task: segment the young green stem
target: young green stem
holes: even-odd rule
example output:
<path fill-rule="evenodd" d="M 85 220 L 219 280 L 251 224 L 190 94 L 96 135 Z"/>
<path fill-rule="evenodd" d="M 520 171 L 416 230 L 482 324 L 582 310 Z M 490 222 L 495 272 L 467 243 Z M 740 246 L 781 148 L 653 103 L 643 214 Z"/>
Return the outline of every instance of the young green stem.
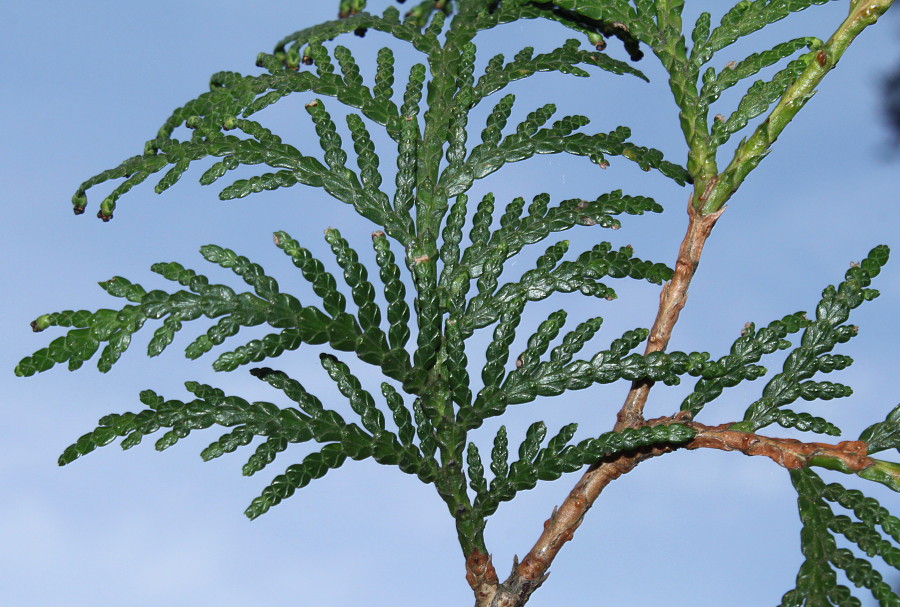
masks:
<path fill-rule="evenodd" d="M 711 213 L 721 208 L 749 174 L 768 153 L 771 146 L 788 124 L 805 104 L 815 93 L 815 88 L 837 63 L 853 40 L 867 27 L 875 23 L 878 19 L 892 4 L 894 0 L 855 0 L 851 6 L 848 16 L 831 37 L 821 48 L 807 55 L 807 65 L 799 77 L 785 92 L 763 123 L 759 125 L 751 136 L 739 145 L 731 162 L 710 190 L 708 196 L 701 196 L 695 202 L 703 213 Z"/>

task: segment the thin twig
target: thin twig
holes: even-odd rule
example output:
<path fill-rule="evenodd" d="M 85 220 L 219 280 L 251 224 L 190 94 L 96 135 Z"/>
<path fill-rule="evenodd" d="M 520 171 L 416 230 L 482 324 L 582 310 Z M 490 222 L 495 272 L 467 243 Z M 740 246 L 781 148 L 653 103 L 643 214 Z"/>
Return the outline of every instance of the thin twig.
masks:
<path fill-rule="evenodd" d="M 546 522 L 543 536 L 521 563 L 515 562 L 509 578 L 499 585 L 483 585 L 476 607 L 521 607 L 548 576 L 547 570 L 563 544 L 571 539 L 587 511 L 603 489 L 615 479 L 631 471 L 642 461 L 680 449 L 696 450 L 706 448 L 727 451 L 738 451 L 746 455 L 767 457 L 786 469 L 799 469 L 815 463 L 847 472 L 858 472 L 876 464 L 867 454 L 867 444 L 861 441 L 847 441 L 831 444 L 770 437 L 727 429 L 731 424 L 708 426 L 686 420 L 683 414 L 648 421 L 644 425 L 679 423 L 692 427 L 697 433 L 693 439 L 681 445 L 658 445 L 600 460 L 578 483 L 563 503 Z M 495 580 L 496 574 L 488 558 L 487 563 Z"/>
<path fill-rule="evenodd" d="M 660 302 L 656 318 L 652 327 L 644 354 L 665 350 L 679 316 L 687 301 L 689 285 L 697 269 L 705 242 L 725 207 L 712 214 L 704 215 L 697 211 L 691 199 L 688 205 L 689 224 L 678 254 L 672 279 L 664 285 L 660 295 Z M 615 430 L 620 431 L 627 427 L 638 427 L 643 421 L 643 409 L 653 382 L 645 380 L 634 381 L 618 416 Z"/>
<path fill-rule="evenodd" d="M 841 464 L 843 469 L 856 472 L 875 464 L 867 453 L 867 443 L 860 441 L 842 441 L 835 445 L 813 442 L 807 443 L 794 439 L 774 438 L 743 432 L 729 430 L 730 423 L 712 427 L 690 421 L 687 425 L 697 430 L 696 436 L 681 447 L 688 449 L 710 448 L 728 451 L 738 451 L 750 456 L 766 456 L 786 469 L 797 469 L 805 467 L 815 458 L 829 458 Z"/>
<path fill-rule="evenodd" d="M 492 587 L 486 580 L 497 579 L 496 572 L 488 559 L 485 565 L 480 558 L 467 560 L 467 577 L 476 593 L 476 607 L 516 607 L 524 605 L 530 595 L 545 579 L 550 565 L 564 543 L 571 539 L 586 513 L 609 483 L 630 471 L 644 460 L 674 449 L 671 445 L 644 449 L 637 452 L 601 460 L 589 469 L 547 521 L 540 537 L 521 563 L 515 563 L 511 575 L 502 585 Z M 690 199 L 688 205 L 689 224 L 678 253 L 673 276 L 662 289 L 657 315 L 644 354 L 664 350 L 670 339 L 672 331 L 687 300 L 688 288 L 697 269 L 704 244 L 725 207 L 712 214 L 702 215 Z M 632 386 L 618 415 L 615 431 L 644 424 L 643 411 L 652 382 L 636 380 Z M 482 572 L 482 565 L 489 569 Z"/>

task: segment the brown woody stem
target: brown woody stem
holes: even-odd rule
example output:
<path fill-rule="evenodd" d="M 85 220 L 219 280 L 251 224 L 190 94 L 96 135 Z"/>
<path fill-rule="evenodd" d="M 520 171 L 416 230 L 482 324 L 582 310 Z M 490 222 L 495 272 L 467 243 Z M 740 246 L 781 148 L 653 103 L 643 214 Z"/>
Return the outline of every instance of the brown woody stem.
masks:
<path fill-rule="evenodd" d="M 488 558 L 483 565 L 482 555 L 473 553 L 467 561 L 467 579 L 476 594 L 476 607 L 520 607 L 545 579 L 550 565 L 562 546 L 571 539 L 586 513 L 609 483 L 634 469 L 641 461 L 672 450 L 673 446 L 660 446 L 602 459 L 589 469 L 547 521 L 540 537 L 521 563 L 516 562 L 508 579 L 501 586 L 487 580 L 497 580 L 496 572 Z M 689 225 L 680 247 L 672 279 L 665 284 L 661 292 L 658 312 L 649 336 L 645 354 L 664 350 L 669 342 L 672 331 L 686 302 L 690 283 L 697 269 L 705 242 L 725 207 L 704 216 L 690 199 L 688 205 Z M 644 425 L 643 411 L 652 382 L 635 380 L 618 415 L 615 430 Z"/>
<path fill-rule="evenodd" d="M 843 441 L 834 445 L 823 443 L 807 443 L 794 439 L 774 438 L 727 429 L 731 424 L 712 427 L 689 421 L 687 425 L 697 430 L 696 436 L 681 447 L 688 449 L 710 448 L 728 451 L 739 451 L 749 456 L 766 456 L 786 469 L 799 469 L 822 459 L 834 460 L 840 469 L 850 472 L 858 472 L 875 464 L 874 460 L 867 456 L 867 444 L 861 441 Z"/>
<path fill-rule="evenodd" d="M 697 269 L 705 242 L 725 207 L 712 214 L 703 215 L 695 207 L 693 200 L 689 200 L 688 207 L 689 224 L 678 254 L 672 279 L 664 285 L 660 295 L 660 302 L 656 318 L 652 327 L 644 354 L 665 350 L 670 339 L 673 329 L 686 302 L 690 283 Z M 627 427 L 638 427 L 643 421 L 643 409 L 653 382 L 645 380 L 634 381 L 618 416 L 615 430 L 619 431 Z"/>
<path fill-rule="evenodd" d="M 658 312 L 644 354 L 665 350 L 687 297 L 689 285 L 696 271 L 705 242 L 728 200 L 750 171 L 754 169 L 784 128 L 814 92 L 815 87 L 838 60 L 854 38 L 886 11 L 894 0 L 852 0 L 848 18 L 808 64 L 805 70 L 750 138 L 740 144 L 732 162 L 724 172 L 708 180 L 695 180 L 697 199 L 689 202 L 689 227 L 680 248 L 673 278 L 663 287 Z M 467 562 L 467 576 L 476 592 L 476 607 L 521 607 L 546 577 L 549 566 L 563 544 L 569 540 L 600 493 L 611 481 L 632 470 L 643 460 L 674 450 L 677 446 L 659 446 L 603 459 L 592 466 L 546 522 L 540 538 L 521 563 L 515 563 L 510 577 L 498 586 L 496 573 L 487 556 L 474 553 Z M 688 449 L 709 448 L 740 451 L 748 455 L 762 455 L 789 469 L 825 463 L 843 471 L 874 470 L 876 462 L 867 457 L 865 443 L 850 441 L 832 445 L 771 438 L 687 422 L 698 431 L 694 439 L 681 446 Z M 617 417 L 616 430 L 668 421 L 664 420 L 644 421 L 643 412 L 653 382 L 635 381 Z M 684 422 L 673 417 L 667 420 Z"/>
<path fill-rule="evenodd" d="M 468 578 L 476 592 L 476 607 L 521 607 L 547 577 L 549 566 L 563 544 L 571 539 L 587 511 L 605 487 L 618 477 L 631 471 L 642 461 L 681 448 L 692 450 L 705 448 L 741 452 L 749 456 L 765 456 L 787 469 L 797 469 L 812 465 L 820 465 L 850 473 L 860 472 L 877 464 L 867 454 L 867 444 L 861 441 L 843 441 L 834 445 L 814 442 L 808 443 L 793 439 L 767 437 L 728 429 L 731 424 L 709 426 L 685 420 L 685 415 L 680 415 L 652 420 L 643 425 L 678 423 L 687 425 L 696 431 L 695 437 L 686 443 L 679 445 L 659 445 L 605 458 L 593 466 L 572 490 L 567 498 L 545 523 L 542 536 L 521 563 L 514 561 L 512 574 L 498 586 L 496 573 L 487 555 L 475 554 L 467 561 Z M 475 579 L 486 581 L 489 577 L 491 581 L 476 586 Z M 484 563 L 489 573 L 485 575 Z"/>

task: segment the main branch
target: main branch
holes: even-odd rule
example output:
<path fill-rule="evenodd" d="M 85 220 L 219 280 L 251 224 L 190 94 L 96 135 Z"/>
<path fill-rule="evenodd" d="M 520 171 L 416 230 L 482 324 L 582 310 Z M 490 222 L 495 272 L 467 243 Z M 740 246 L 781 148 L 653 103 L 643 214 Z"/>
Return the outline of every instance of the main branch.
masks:
<path fill-rule="evenodd" d="M 809 57 L 805 70 L 751 137 L 740 145 L 731 164 L 724 172 L 710 179 L 695 181 L 695 196 L 688 204 L 689 226 L 680 247 L 673 277 L 663 288 L 657 315 L 644 354 L 665 350 L 688 294 L 688 288 L 697 269 L 704 244 L 728 200 L 749 172 L 756 166 L 786 125 L 814 92 L 815 87 L 840 58 L 852 40 L 884 13 L 894 0 L 853 0 L 848 17 L 824 46 Z M 658 446 L 603 459 L 589 469 L 547 521 L 539 539 L 521 563 L 515 562 L 509 578 L 501 584 L 488 555 L 475 551 L 467 561 L 467 577 L 476 595 L 476 607 L 521 607 L 546 577 L 550 565 L 564 543 L 570 540 L 586 514 L 602 491 L 610 482 L 632 470 L 645 459 L 674 450 L 676 446 Z M 699 434 L 683 447 L 738 450 L 748 455 L 765 455 L 786 468 L 802 467 L 823 459 L 849 471 L 872 470 L 874 461 L 867 457 L 864 443 L 846 442 L 835 446 L 761 437 L 757 435 L 732 431 L 724 427 L 708 427 L 692 424 Z M 676 417 L 646 423 L 642 414 L 653 382 L 644 380 L 634 382 L 617 417 L 616 430 L 656 423 L 690 422 Z"/>
<path fill-rule="evenodd" d="M 498 585 L 496 572 L 488 556 L 475 552 L 467 560 L 468 579 L 476 595 L 476 607 L 519 607 L 525 604 L 533 591 L 545 580 L 550 565 L 562 546 L 571 539 L 586 513 L 609 483 L 632 470 L 642 461 L 675 449 L 669 445 L 638 450 L 632 453 L 605 458 L 589 468 L 564 501 L 545 523 L 541 536 L 523 560 L 514 564 L 512 573 L 503 584 Z M 664 350 L 668 344 L 674 327 L 687 299 L 689 285 L 698 267 L 703 247 L 724 207 L 714 213 L 703 215 L 689 199 L 688 208 L 688 226 L 680 247 L 672 279 L 665 284 L 661 292 L 658 312 L 650 333 L 645 354 Z M 634 381 L 617 417 L 616 430 L 644 425 L 643 411 L 652 383 L 648 381 Z"/>
<path fill-rule="evenodd" d="M 687 300 L 689 286 L 697 269 L 705 242 L 725 207 L 712 214 L 703 215 L 695 207 L 691 198 L 688 204 L 689 225 L 679 250 L 672 279 L 664 285 L 660 295 L 660 301 L 656 318 L 650 332 L 645 354 L 665 350 L 671 337 L 672 331 Z M 628 427 L 635 427 L 643 423 L 643 409 L 653 382 L 642 380 L 634 382 L 617 417 L 616 432 Z"/>
<path fill-rule="evenodd" d="M 767 457 L 786 469 L 796 469 L 815 465 L 851 473 L 857 473 L 876 467 L 877 462 L 868 456 L 866 443 L 859 441 L 843 441 L 834 445 L 815 442 L 806 443 L 798 440 L 763 436 L 751 433 L 729 430 L 730 424 L 709 426 L 687 420 L 684 414 L 646 421 L 643 425 L 656 425 L 674 423 L 684 424 L 696 430 L 695 438 L 681 445 L 660 445 L 605 458 L 593 466 L 578 483 L 560 507 L 555 509 L 545 524 L 543 535 L 521 563 L 515 561 L 510 576 L 500 585 L 489 556 L 475 552 L 467 561 L 468 579 L 476 593 L 476 607 L 522 607 L 546 578 L 549 566 L 563 544 L 571 539 L 587 511 L 603 489 L 612 481 L 634 469 L 641 461 L 683 448 L 691 450 L 707 448 L 728 451 L 738 451 L 746 455 Z"/>

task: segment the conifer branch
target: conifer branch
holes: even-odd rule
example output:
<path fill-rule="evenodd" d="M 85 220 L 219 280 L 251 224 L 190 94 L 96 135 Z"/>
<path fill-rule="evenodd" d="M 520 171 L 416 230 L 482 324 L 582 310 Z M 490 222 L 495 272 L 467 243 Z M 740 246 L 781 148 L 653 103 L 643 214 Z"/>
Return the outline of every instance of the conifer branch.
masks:
<path fill-rule="evenodd" d="M 488 602 L 476 603 L 476 607 L 487 606 L 524 605 L 530 595 L 542 582 L 551 563 L 564 543 L 570 540 L 583 518 L 605 487 L 618 477 L 631 471 L 643 460 L 673 450 L 671 445 L 649 447 L 637 454 L 620 455 L 602 460 L 589 469 L 570 492 L 562 504 L 545 523 L 542 535 L 522 562 L 514 566 L 512 575 L 492 594 L 484 588 L 489 585 L 488 580 L 496 578 L 496 572 L 489 572 L 493 567 L 488 559 L 485 563 L 479 554 L 471 555 L 467 564 L 468 578 L 477 596 L 490 597 Z M 700 213 L 689 199 L 688 206 L 688 227 L 680 247 L 673 277 L 663 286 L 656 318 L 644 354 L 663 351 L 667 346 L 680 313 L 686 302 L 690 283 L 698 267 L 704 244 L 725 207 L 707 216 Z M 643 425 L 643 409 L 653 383 L 649 380 L 635 380 L 632 384 L 625 401 L 617 416 L 616 431 Z"/>
<path fill-rule="evenodd" d="M 800 58 L 805 64 L 804 69 L 783 94 L 777 104 L 750 137 L 741 142 L 727 168 L 711 181 L 706 189 L 707 194 L 699 197 L 696 202 L 706 214 L 722 207 L 749 174 L 769 152 L 772 145 L 787 125 L 816 92 L 816 88 L 825 76 L 837 63 L 854 39 L 868 27 L 874 24 L 883 13 L 893 4 L 893 0 L 853 0 L 847 17 L 824 45 Z"/>
<path fill-rule="evenodd" d="M 718 219 L 724 211 L 724 207 L 713 214 L 704 215 L 696 210 L 691 199 L 688 203 L 689 224 L 678 254 L 672 279 L 665 284 L 661 292 L 658 310 L 645 350 L 645 354 L 664 351 L 668 344 L 675 325 L 688 297 L 688 289 L 692 279 L 697 270 L 704 245 Z M 643 421 L 642 412 L 653 383 L 642 379 L 634 382 L 617 417 L 616 430 L 637 426 Z"/>
<path fill-rule="evenodd" d="M 238 167 L 263 164 L 277 170 L 234 181 L 219 195 L 225 200 L 299 184 L 322 189 L 380 228 L 371 235 L 384 301 L 355 249 L 332 227 L 325 236 L 349 290 L 343 293 L 323 262 L 283 231 L 274 240 L 308 281 L 322 305 L 303 303 L 256 263 L 226 248 L 210 244 L 200 249 L 206 260 L 231 270 L 253 290 L 237 292 L 173 261 L 151 269 L 184 289 L 150 291 L 121 277 L 100 284 L 111 295 L 128 301 L 121 309 L 71 310 L 38 316 L 33 331 L 62 326 L 71 330 L 20 363 L 15 372 L 26 377 L 66 362 L 72 371 L 99 353 L 98 369 L 108 372 L 147 321 L 161 321 L 146 349 L 151 357 L 162 353 L 185 323 L 202 318 L 215 322 L 184 351 L 195 360 L 247 327 L 268 326 L 278 330 L 220 355 L 212 367 L 222 372 L 283 355 L 307 344 L 355 354 L 394 382 L 381 384 L 382 401 L 334 353 L 321 352 L 321 364 L 360 421 L 348 422 L 284 372 L 261 366 L 249 371 L 293 403 L 250 402 L 208 385 L 188 381 L 189 402 L 165 399 L 149 389 L 141 393 L 142 412 L 107 415 L 62 454 L 62 466 L 118 439 L 126 450 L 162 430 L 155 448 L 165 450 L 192 432 L 218 426 L 230 429 L 200 454 L 207 461 L 262 439 L 242 470 L 247 476 L 263 469 L 295 442 L 319 445 L 276 477 L 245 512 L 253 519 L 349 460 L 373 459 L 433 485 L 454 519 L 477 607 L 522 607 L 547 578 L 550 565 L 608 484 L 650 458 L 684 449 L 713 449 L 767 457 L 788 470 L 799 496 L 805 563 L 781 605 L 852 604 L 850 591 L 820 572 L 841 568 L 855 585 L 868 587 L 883 605 L 900 601 L 868 564 L 832 542 L 835 532 L 893 566 L 900 562 L 900 550 L 878 536 L 877 524 L 900 544 L 900 520 L 871 507 L 871 497 L 820 481 L 811 466 L 859 476 L 900 492 L 900 464 L 871 458 L 868 454 L 900 447 L 900 406 L 852 440 L 831 444 L 758 435 L 769 424 L 836 436 L 841 429 L 821 416 L 785 408 L 798 400 L 824 400 L 851 395 L 851 387 L 813 377 L 848 367 L 853 359 L 833 349 L 857 335 L 849 312 L 879 295 L 870 285 L 890 256 L 887 245 L 876 246 L 839 284 L 825 289 L 812 317 L 797 311 L 760 328 L 749 322 L 724 356 L 667 350 L 707 240 L 729 200 L 857 35 L 878 19 L 894 0 L 851 0 L 849 16 L 826 43 L 804 36 L 700 74 L 717 52 L 755 31 L 824 0 L 742 0 L 726 12 L 713 30 L 710 13 L 701 13 L 687 42 L 682 26 L 683 0 L 421 0 L 403 16 L 392 6 L 379 17 L 365 12 L 366 0 L 340 0 L 340 19 L 296 32 L 257 59 L 267 73 L 249 77 L 227 71 L 214 76 L 209 91 L 176 110 L 143 153 L 85 181 L 73 199 L 76 213 L 83 213 L 88 188 L 122 179 L 101 204 L 99 218 L 109 221 L 119 196 L 166 168 L 156 191 L 168 190 L 197 160 L 216 159 L 199 180 L 208 186 Z M 673 269 L 602 241 L 571 260 L 568 241 L 554 242 L 520 278 L 504 283 L 513 258 L 529 245 L 576 226 L 621 227 L 616 215 L 662 211 L 653 199 L 612 191 L 593 200 L 571 199 L 551 206 L 551 194 L 538 194 L 525 211 L 525 197 L 500 202 L 488 191 L 468 221 L 473 183 L 513 162 L 558 152 L 581 156 L 606 169 L 608 157 L 619 156 L 694 189 L 687 203 L 688 223 Z M 661 150 L 633 144 L 628 126 L 591 134 L 579 131 L 590 119 L 575 114 L 548 124 L 557 106 L 545 103 L 505 133 L 515 97 L 507 95 L 493 105 L 478 145 L 469 145 L 471 109 L 510 83 L 546 70 L 588 77 L 581 65 L 644 78 L 642 73 L 603 54 L 604 35 L 619 38 L 634 61 L 648 45 L 666 69 L 688 150 L 687 169 L 664 159 Z M 527 304 L 572 291 L 611 301 L 617 293 L 600 280 L 629 278 L 663 284 L 653 328 L 629 330 L 587 359 L 573 359 L 602 327 L 597 315 L 562 334 L 568 313 L 558 309 L 536 328 L 519 357 L 510 356 L 519 325 L 528 325 Z M 531 422 L 517 450 L 509 448 L 516 429 L 501 425 L 484 460 L 470 433 L 508 407 L 620 380 L 632 382 L 612 430 L 573 443 L 578 424 L 568 423 L 549 436 L 544 421 Z M 549 519 L 536 543 L 501 583 L 485 542 L 485 526 L 500 505 L 528 489 L 590 466 Z M 597 52 L 581 50 L 577 39 L 541 56 L 526 46 L 509 62 L 496 54 L 477 78 L 476 34 L 504 23 L 536 18 L 553 20 L 585 36 Z M 354 109 L 346 117 L 358 171 L 348 167 L 348 146 L 320 98 L 304 104 L 318 136 L 321 159 L 305 154 L 250 117 L 292 93 L 313 93 Z M 382 31 L 426 56 L 410 68 L 400 107 L 394 93 L 394 50 L 381 48 L 371 89 L 348 47 L 327 44 L 338 35 Z M 765 376 L 762 356 L 794 347 L 740 422 L 708 426 L 693 419 L 727 388 Z M 683 376 L 696 379 L 695 388 L 672 415 L 646 421 L 643 410 L 654 384 L 677 385 Z M 754 82 L 730 116 L 708 120 L 710 107 L 725 90 L 805 48 L 811 51 L 789 61 L 771 80 Z M 383 190 L 373 127 L 397 144 L 395 188 Z M 494 327 L 475 395 L 469 361 L 474 331 Z M 715 152 L 764 111 L 769 116 L 740 144 L 729 167 L 719 172 Z M 829 500 L 854 511 L 859 523 L 829 510 Z M 390 240 L 401 247 L 406 270 L 395 258 Z M 173 136 L 182 125 L 193 131 L 188 141 Z"/>
<path fill-rule="evenodd" d="M 787 470 L 798 470 L 816 466 L 869 478 L 867 471 L 884 468 L 883 463 L 868 456 L 865 441 L 842 441 L 836 444 L 800 441 L 731 430 L 732 423 L 710 426 L 686 420 L 686 411 L 675 415 L 647 421 L 642 426 L 681 424 L 696 431 L 694 437 L 682 444 L 654 445 L 604 458 L 592 467 L 573 488 L 562 505 L 554 509 L 539 539 L 521 562 L 515 558 L 511 575 L 500 584 L 490 556 L 475 550 L 467 558 L 467 579 L 476 595 L 476 607 L 521 607 L 548 576 L 549 567 L 564 544 L 573 538 L 585 515 L 604 489 L 613 481 L 636 468 L 642 461 L 680 449 L 715 449 L 725 451 L 738 451 L 746 455 L 767 457 Z M 895 490 L 900 489 L 900 480 L 895 469 L 892 482 L 887 484 Z"/>

